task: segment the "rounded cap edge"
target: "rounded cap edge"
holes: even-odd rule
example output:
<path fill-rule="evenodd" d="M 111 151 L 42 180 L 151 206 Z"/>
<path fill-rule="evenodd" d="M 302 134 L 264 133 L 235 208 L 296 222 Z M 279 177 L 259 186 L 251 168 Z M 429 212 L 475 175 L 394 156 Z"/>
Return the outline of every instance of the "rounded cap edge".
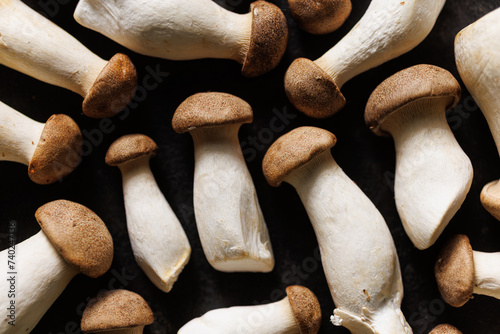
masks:
<path fill-rule="evenodd" d="M 462 334 L 462 332 L 455 327 L 451 325 L 447 324 L 442 324 L 437 326 L 428 334 Z"/>
<path fill-rule="evenodd" d="M 302 334 L 317 334 L 320 328 L 322 318 L 320 305 L 314 293 L 310 290 L 302 286 L 290 286 L 285 289 L 296 321 Z"/>
<path fill-rule="evenodd" d="M 500 220 L 500 184 L 498 180 L 497 181 L 493 181 L 485 185 L 482 190 L 480 195 L 480 199 L 481 203 L 486 210 L 494 217 L 498 220 Z"/>
<path fill-rule="evenodd" d="M 109 148 L 106 154 L 105 159 L 106 164 L 110 166 L 117 166 L 130 161 L 146 156 L 156 156 L 158 149 L 157 144 L 148 136 L 141 134 L 130 134 L 121 137 L 114 141 Z"/>
<path fill-rule="evenodd" d="M 290 11 L 292 16 L 299 26 L 302 29 L 311 34 L 327 34 L 332 32 L 341 27 L 349 16 L 352 10 L 352 4 L 350 0 L 288 0 Z"/>

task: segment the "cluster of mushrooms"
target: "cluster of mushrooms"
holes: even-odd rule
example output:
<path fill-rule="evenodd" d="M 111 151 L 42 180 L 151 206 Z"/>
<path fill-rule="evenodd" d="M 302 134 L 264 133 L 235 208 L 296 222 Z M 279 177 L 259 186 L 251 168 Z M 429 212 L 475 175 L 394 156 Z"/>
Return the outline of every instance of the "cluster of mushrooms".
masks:
<path fill-rule="evenodd" d="M 323 268 L 335 306 L 330 322 L 357 334 L 407 334 L 413 332 L 400 309 L 403 297 L 402 276 L 395 244 L 381 212 L 335 161 L 330 150 L 337 142 L 335 134 L 317 127 L 301 126 L 279 137 L 268 149 L 261 164 L 264 177 L 272 188 L 288 182 L 296 189 L 316 234 Z M 417 249 L 424 250 L 432 246 L 458 211 L 472 186 L 473 170 L 471 162 L 457 142 L 444 115 L 460 101 L 462 87 L 450 72 L 435 65 L 418 64 L 388 77 L 377 86 L 366 103 L 365 122 L 376 135 L 393 137 L 396 151 L 394 199 L 404 230 Z M 239 127 L 254 120 L 252 107 L 243 99 L 227 93 L 201 92 L 189 97 L 177 107 L 170 124 L 176 133 L 190 133 L 194 144 L 194 213 L 203 251 L 211 267 L 222 272 L 271 272 L 275 264 L 273 248 L 259 200 L 238 139 Z M 77 22 L 140 54 L 172 60 L 211 58 L 233 59 L 241 64 L 244 77 L 256 77 L 268 73 L 279 64 L 287 48 L 288 30 L 285 14 L 274 4 L 260 0 L 251 3 L 248 14 L 236 14 L 209 0 L 162 0 L 149 7 L 136 0 L 79 0 L 74 16 Z M 82 112 L 90 118 L 114 117 L 133 99 L 138 82 L 136 68 L 127 54 L 115 54 L 108 62 L 90 51 L 76 39 L 19 0 L 0 0 L 0 63 L 42 81 L 71 90 L 83 96 Z M 313 61 L 302 57 L 292 62 L 284 78 L 284 88 L 291 103 L 305 115 L 315 118 L 331 117 L 347 104 L 341 88 L 349 79 L 412 50 L 426 38 L 445 4 L 445 0 L 374 0 L 354 28 L 324 55 Z M 70 281 L 80 273 L 96 279 L 110 269 L 114 251 L 113 240 L 104 222 L 86 206 L 61 199 L 42 206 L 34 213 L 42 231 L 17 245 L 19 271 L 16 327 L 0 321 L 0 333 L 30 333 Z M 128 134 L 117 139 L 107 150 L 105 162 L 121 171 L 127 228 L 135 261 L 156 288 L 168 294 L 191 257 L 191 246 L 182 225 L 159 188 L 149 164 L 159 149 L 154 139 L 142 134 Z M 31 181 L 44 185 L 60 181 L 80 165 L 83 135 L 74 119 L 58 113 L 40 124 L 0 101 L 0 159 L 26 164 Z M 285 299 L 269 304 L 215 309 L 187 323 L 179 330 L 180 334 L 243 333 L 255 313 L 265 318 L 251 328 L 251 333 L 319 333 L 322 316 L 316 295 L 304 286 L 288 285 Z M 460 31 L 454 44 L 459 75 L 484 114 L 500 153 L 500 8 Z M 475 293 L 500 298 L 500 253 L 473 252 L 468 236 L 458 234 L 446 243 L 435 264 L 435 278 L 444 301 L 457 308 L 465 304 Z M 153 312 L 141 295 L 121 289 L 99 294 L 87 304 L 80 324 L 83 332 L 143 333 L 144 327 L 154 322 Z M 353 8 L 350 0 L 288 0 L 290 13 L 300 27 L 311 34 L 327 34 L 341 27 Z M 484 186 L 480 199 L 485 209 L 500 220 L 500 184 L 496 180 Z M 462 333 L 456 328 L 444 323 L 430 333 Z M 1 306 L 10 282 L 0 279 Z M 6 262 L 8 251 L 1 251 L 0 261 Z"/>

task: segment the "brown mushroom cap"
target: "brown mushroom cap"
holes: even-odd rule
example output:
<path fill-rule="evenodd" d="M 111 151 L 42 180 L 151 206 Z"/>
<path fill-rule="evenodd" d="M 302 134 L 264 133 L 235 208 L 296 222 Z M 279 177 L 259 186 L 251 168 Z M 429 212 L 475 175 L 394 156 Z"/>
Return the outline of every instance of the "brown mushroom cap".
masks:
<path fill-rule="evenodd" d="M 312 159 L 323 152 L 328 150 L 336 144 L 336 137 L 329 131 L 314 127 L 299 127 L 282 136 L 275 141 L 268 150 L 263 160 L 263 172 L 266 179 L 271 186 L 276 187 L 280 185 L 287 176 L 295 170 L 305 165 Z"/>
<path fill-rule="evenodd" d="M 257 77 L 270 71 L 278 65 L 284 54 L 287 46 L 288 38 L 288 28 L 286 19 L 283 13 L 277 6 L 266 1 L 259 0 L 251 3 L 252 21 L 252 28 L 249 49 L 243 62 L 242 73 L 245 77 Z"/>
<path fill-rule="evenodd" d="M 439 325 L 432 330 L 429 334 L 462 334 L 462 332 L 455 327 L 448 324 L 441 324 L 443 325 Z"/>
<path fill-rule="evenodd" d="M 285 289 L 296 321 L 302 334 L 317 334 L 320 328 L 322 316 L 321 315 L 321 310 L 320 305 L 314 293 L 308 289 L 302 286 L 290 286 Z"/>
<path fill-rule="evenodd" d="M 330 33 L 338 29 L 343 24 L 350 14 L 352 9 L 352 4 L 350 0 L 288 0 L 291 14 L 294 19 L 298 24 L 300 28 L 312 34 L 325 34 Z"/>
<path fill-rule="evenodd" d="M 101 276 L 110 268 L 113 258 L 113 240 L 104 222 L 92 211 L 83 205 L 65 200 L 57 200 L 49 203 L 42 206 L 36 211 L 35 216 L 43 231 L 54 247 L 65 260 L 70 264 L 76 267 L 81 273 L 94 278 Z"/>
<path fill-rule="evenodd" d="M 158 148 L 155 142 L 148 136 L 141 134 L 129 134 L 121 137 L 114 141 L 107 151 L 105 159 L 106 164 L 110 166 L 117 166 L 130 161 L 146 156 L 155 156 L 157 152 Z"/>
<path fill-rule="evenodd" d="M 197 128 L 222 126 L 227 125 L 243 123 L 251 123 L 253 119 L 253 112 L 251 106 L 243 100 L 233 95 L 225 93 L 210 92 L 208 93 L 198 93 L 189 97 L 179 106 L 174 114 L 172 121 L 173 129 L 178 133 L 182 133 L 193 130 Z"/>
<path fill-rule="evenodd" d="M 108 63 L 100 73 L 84 100 L 82 106 L 83 112 L 86 116 L 94 118 L 102 118 L 115 116 L 124 109 L 134 96 L 138 84 L 137 73 L 135 67 L 128 56 L 118 53 L 110 59 Z"/>
<path fill-rule="evenodd" d="M 484 208 L 493 216 L 498 220 L 500 220 L 500 184 L 498 180 L 489 183 L 484 186 L 481 192 L 480 196 L 480 200 Z"/>
<path fill-rule="evenodd" d="M 325 118 L 333 115 L 345 106 L 346 100 L 337 85 L 328 74 L 311 60 L 304 58 L 298 58 L 289 67 L 285 75 L 285 90 L 288 97 L 292 104 L 300 111 L 309 117 L 318 118 Z"/>
<path fill-rule="evenodd" d="M 459 307 L 463 305 L 471 298 L 473 292 L 474 270 L 474 265 L 473 252 L 468 237 L 464 235 L 456 235 L 447 242 L 439 254 L 434 270 L 439 291 L 446 302 L 455 307 Z"/>
<path fill-rule="evenodd" d="M 448 109 L 452 108 L 459 102 L 461 94 L 461 89 L 459 83 L 449 71 L 436 66 L 424 64 L 410 67 L 398 72 L 382 82 L 373 92 L 368 100 L 365 112 L 365 122 L 376 135 L 388 135 L 380 126 L 385 118 L 394 113 L 401 110 L 407 105 L 413 102 L 424 99 L 438 99 L 443 98 L 447 100 L 446 108 L 443 113 Z"/>
<path fill-rule="evenodd" d="M 40 184 L 48 184 L 53 183 L 65 177 L 77 167 L 81 160 L 82 135 L 78 126 L 73 119 L 68 116 L 61 114 L 50 116 L 45 124 L 39 141 L 28 167 L 28 175 L 33 182 Z"/>
<path fill-rule="evenodd" d="M 111 290 L 100 294 L 88 303 L 84 311 L 81 322 L 81 328 L 84 333 L 89 333 L 131 328 L 148 325 L 154 322 L 154 316 L 152 311 L 146 301 L 139 294 L 125 290 Z"/>

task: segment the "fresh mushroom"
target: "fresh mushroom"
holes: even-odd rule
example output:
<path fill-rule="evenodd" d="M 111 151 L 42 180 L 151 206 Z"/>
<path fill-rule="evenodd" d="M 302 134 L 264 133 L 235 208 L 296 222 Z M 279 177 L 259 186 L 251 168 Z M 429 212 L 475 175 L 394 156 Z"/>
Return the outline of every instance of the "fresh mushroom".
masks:
<path fill-rule="evenodd" d="M 460 98 L 460 85 L 449 71 L 430 65 L 417 65 L 398 72 L 384 81 L 374 90 L 366 106 L 365 119 L 371 130 L 378 135 L 386 135 L 391 134 L 394 139 L 396 151 L 395 197 L 397 209 L 407 234 L 417 248 L 424 249 L 432 246 L 462 204 L 471 186 L 473 175 L 472 164 L 457 142 L 447 122 L 445 112 L 456 105 Z"/>
<path fill-rule="evenodd" d="M 215 58 L 232 59 L 243 65 L 242 74 L 248 77 L 255 77 L 268 72 L 277 66 L 285 51 L 288 38 L 288 30 L 285 17 L 278 7 L 265 1 L 256 1 L 252 3 L 250 12 L 246 14 L 237 14 L 223 8 L 211 0 L 164 0 L 148 1 L 148 5 L 132 0 L 113 1 L 99 0 L 80 0 L 74 14 L 76 21 L 86 27 L 99 32 L 122 45 L 141 54 L 173 60 L 185 60 L 205 58 Z"/>
<path fill-rule="evenodd" d="M 62 114 L 52 115 L 45 124 L 33 120 L 1 102 L 0 103 L 0 160 L 18 162 L 28 166 L 28 174 L 31 180 L 39 184 L 48 184 L 56 182 L 66 176 L 76 168 L 81 159 L 80 153 L 82 142 L 82 135 L 78 126 L 70 117 Z"/>
<path fill-rule="evenodd" d="M 277 187 L 284 181 L 292 185 L 297 191 L 308 214 L 316 234 L 320 250 L 323 267 L 336 308 L 331 319 L 334 325 L 347 327 L 352 333 L 412 333 L 400 309 L 403 293 L 403 288 L 398 257 L 392 237 L 383 217 L 368 198 L 342 170 L 333 159 L 330 149 L 336 142 L 336 137 L 328 131 L 312 127 L 300 127 L 282 136 L 270 147 L 263 160 L 263 171 L 269 185 Z"/>
<path fill-rule="evenodd" d="M 106 163 L 111 166 L 118 166 L 122 174 L 123 182 L 123 189 L 128 231 L 133 253 L 138 264 L 154 284 L 163 291 L 169 292 L 189 259 L 191 252 L 191 248 L 186 235 L 180 223 L 159 188 L 151 171 L 149 164 L 150 158 L 156 155 L 158 148 L 155 142 L 145 135 L 136 134 L 123 136 L 115 141 L 110 147 L 106 155 Z"/>
<path fill-rule="evenodd" d="M 459 32 L 455 40 L 455 52 L 457 68 L 464 83 L 482 111 L 488 123 L 499 153 L 500 153 L 500 80 L 500 43 L 498 36 L 500 29 L 500 8 L 488 14 Z M 485 185 L 481 193 L 481 203 L 496 219 L 500 220 L 500 184 L 498 180 Z"/>
<path fill-rule="evenodd" d="M 456 235 L 447 242 L 441 251 L 436 262 L 434 270 L 439 291 L 446 302 L 452 306 L 456 307 L 460 307 L 473 298 L 472 294 L 478 294 L 485 295 L 500 299 L 500 252 L 492 253 L 473 251 L 468 237 L 464 235 Z"/>
<path fill-rule="evenodd" d="M 447 324 L 441 324 L 443 325 L 439 325 L 432 330 L 429 334 L 462 334 L 462 332 L 455 327 L 451 325 Z"/>
<path fill-rule="evenodd" d="M 0 63 L 42 81 L 68 89 L 83 96 L 83 111 L 88 117 L 100 118 L 113 116 L 120 112 L 131 100 L 134 95 L 137 84 L 137 74 L 134 66 L 128 57 L 122 54 L 116 54 L 109 62 L 102 59 L 90 51 L 73 37 L 66 32 L 19 0 L 0 0 Z"/>
<path fill-rule="evenodd" d="M 350 14 L 352 9 L 352 5 L 351 0 L 288 0 L 291 15 L 301 28 L 306 31 L 313 34 L 325 34 L 330 33 L 338 29 L 343 24 Z"/>
<path fill-rule="evenodd" d="M 172 126 L 176 132 L 181 133 L 189 131 L 193 138 L 195 159 L 194 192 L 194 208 L 196 221 L 202 245 L 206 256 L 211 265 L 217 270 L 229 272 L 241 271 L 268 272 L 274 268 L 274 258 L 267 228 L 258 200 L 254 185 L 243 156 L 238 138 L 238 132 L 242 124 L 253 122 L 253 113 L 249 104 L 235 96 L 223 93 L 199 93 L 188 98 L 178 107 L 173 117 Z"/>
<path fill-rule="evenodd" d="M 263 305 L 245 306 L 218 309 L 210 311 L 198 318 L 192 320 L 186 324 L 179 330 L 178 334 L 219 334 L 242 333 L 277 334 L 314 334 L 318 333 L 321 323 L 321 310 L 317 299 L 313 292 L 306 288 L 301 286 L 290 286 L 286 288 L 287 297 L 277 302 Z"/>
<path fill-rule="evenodd" d="M 103 275 L 110 268 L 113 257 L 113 240 L 104 223 L 94 212 L 79 204 L 64 200 L 58 200 L 43 205 L 36 211 L 35 216 L 42 229 L 39 233 L 15 246 L 15 252 L 14 259 L 10 258 L 8 250 L 1 251 L 0 258 L 6 265 L 9 259 L 15 263 L 15 273 L 8 273 L 13 276 L 15 300 L 15 312 L 16 326 L 8 325 L 8 318 L 0 322 L 0 332 L 7 334 L 18 334 L 31 332 L 45 313 L 64 290 L 74 276 L 80 273 L 95 278 Z M 2 297 L 2 306 L 9 302 L 7 294 L 12 283 L 3 278 L 0 282 L 0 287 L 5 293 Z"/>
<path fill-rule="evenodd" d="M 145 326 L 154 323 L 154 316 L 152 310 L 144 299 L 139 295 L 133 292 L 119 289 L 115 290 L 106 291 L 89 301 L 83 313 L 81 324 L 82 333 L 102 333 L 125 334 L 142 334 Z"/>
<path fill-rule="evenodd" d="M 285 77 L 285 89 L 288 97 L 294 106 L 307 115 L 316 118 L 323 118 L 331 116 L 344 107 L 346 101 L 340 90 L 345 83 L 357 75 L 382 64 L 409 51 L 422 42 L 432 29 L 439 14 L 446 0 L 372 0 L 365 14 L 352 30 L 339 42 L 321 57 L 314 61 L 304 58 L 295 59 L 287 71 Z"/>

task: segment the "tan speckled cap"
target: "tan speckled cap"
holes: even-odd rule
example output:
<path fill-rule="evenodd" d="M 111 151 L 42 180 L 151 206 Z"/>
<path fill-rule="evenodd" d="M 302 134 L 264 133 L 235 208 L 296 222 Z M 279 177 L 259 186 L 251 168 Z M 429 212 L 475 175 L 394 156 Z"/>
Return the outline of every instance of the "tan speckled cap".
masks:
<path fill-rule="evenodd" d="M 456 235 L 447 242 L 439 254 L 434 270 L 439 291 L 446 302 L 455 307 L 459 307 L 465 304 L 471 297 L 473 292 L 474 266 L 473 252 L 468 237 L 464 235 Z"/>
<path fill-rule="evenodd" d="M 320 328 L 322 316 L 321 315 L 321 309 L 317 298 L 313 292 L 302 286 L 290 286 L 285 289 L 297 324 L 300 329 L 301 334 L 317 334 Z"/>
<path fill-rule="evenodd" d="M 312 34 L 325 34 L 330 33 L 338 29 L 343 24 L 350 14 L 352 9 L 352 4 L 350 0 L 288 0 L 291 14 L 294 19 L 298 24 L 300 28 Z"/>
<path fill-rule="evenodd" d="M 489 183 L 484 186 L 481 192 L 480 196 L 480 200 L 484 208 L 493 216 L 498 220 L 500 220 L 500 184 L 498 180 Z"/>
<path fill-rule="evenodd" d="M 304 58 L 298 58 L 289 67 L 285 75 L 285 90 L 288 97 L 292 104 L 300 111 L 309 117 L 318 118 L 325 118 L 333 115 L 345 106 L 346 100 L 337 85 L 328 74 L 311 60 Z"/>
<path fill-rule="evenodd" d="M 379 127 L 385 118 L 394 113 L 401 110 L 408 104 L 422 99 L 439 98 L 448 98 L 449 101 L 443 113 L 448 109 L 452 108 L 459 102 L 461 94 L 461 89 L 459 83 L 450 72 L 437 66 L 422 64 L 405 69 L 393 75 L 381 83 L 373 92 L 368 100 L 365 112 L 365 121 L 372 131 L 378 135 L 387 135 L 387 133 Z"/>
<path fill-rule="evenodd" d="M 243 63 L 242 74 L 247 77 L 256 77 L 264 74 L 275 68 L 281 60 L 286 50 L 288 39 L 288 28 L 285 16 L 277 6 L 266 1 L 259 0 L 251 3 L 252 23 L 252 28 L 249 48 Z"/>
<path fill-rule="evenodd" d="M 85 115 L 94 118 L 103 118 L 115 116 L 124 109 L 134 96 L 138 84 L 136 71 L 135 67 L 128 56 L 118 53 L 110 59 L 108 63 L 98 76 L 83 102 L 82 108 Z"/>
<path fill-rule="evenodd" d="M 251 106 L 243 100 L 231 94 L 214 92 L 207 93 L 198 93 L 189 97 L 179 106 L 174 114 L 172 121 L 173 129 L 178 133 L 182 133 L 193 130 L 197 128 L 222 126 L 226 125 L 242 123 L 251 123 L 253 120 L 253 112 Z"/>
<path fill-rule="evenodd" d="M 58 114 L 50 117 L 45 124 L 40 139 L 28 166 L 28 175 L 33 182 L 40 184 L 48 184 L 53 183 L 65 177 L 77 167 L 81 160 L 82 134 L 77 124 L 69 116 Z"/>
<path fill-rule="evenodd" d="M 443 325 L 439 325 L 432 330 L 429 334 L 462 334 L 462 332 L 455 327 L 448 324 L 441 324 Z"/>
<path fill-rule="evenodd" d="M 65 260 L 70 264 L 76 267 L 81 273 L 94 278 L 101 276 L 110 268 L 113 258 L 113 240 L 104 222 L 92 211 L 86 207 L 77 203 L 65 200 L 58 200 L 48 203 L 42 206 L 36 211 L 35 216 L 43 231 L 54 247 Z"/>
<path fill-rule="evenodd" d="M 336 137 L 331 132 L 315 127 L 299 127 L 282 136 L 275 141 L 268 150 L 263 160 L 263 173 L 269 184 L 274 187 L 279 186 L 288 175 L 296 169 L 306 164 L 313 158 L 332 147 L 336 144 Z"/>
<path fill-rule="evenodd" d="M 114 141 L 108 150 L 105 159 L 106 164 L 110 166 L 115 166 L 146 156 L 155 156 L 157 152 L 158 148 L 155 142 L 148 136 L 141 134 L 129 134 L 121 137 Z"/>
<path fill-rule="evenodd" d="M 154 321 L 154 316 L 152 311 L 146 301 L 139 294 L 125 290 L 111 290 L 100 294 L 88 303 L 84 311 L 81 322 L 81 328 L 84 333 L 92 333 L 96 332 L 109 331 L 139 327 L 152 324 Z"/>

